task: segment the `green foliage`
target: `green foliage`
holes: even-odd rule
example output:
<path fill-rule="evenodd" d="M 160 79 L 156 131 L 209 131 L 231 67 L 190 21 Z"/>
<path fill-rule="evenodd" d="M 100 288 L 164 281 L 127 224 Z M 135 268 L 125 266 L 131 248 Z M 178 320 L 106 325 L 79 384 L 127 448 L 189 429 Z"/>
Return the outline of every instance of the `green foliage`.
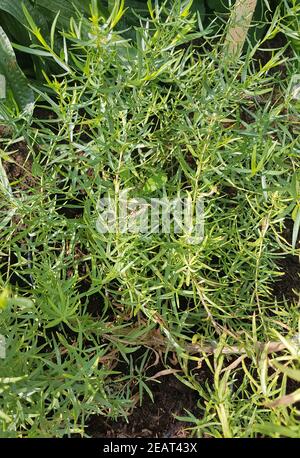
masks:
<path fill-rule="evenodd" d="M 208 26 L 197 32 L 197 25 L 179 1 L 169 11 L 164 5 L 150 8 L 149 14 L 135 31 L 135 41 L 127 41 L 116 28 L 124 16 L 122 1 L 114 8 L 107 4 L 109 15 L 106 20 L 94 0 L 88 21 L 80 13 L 60 35 L 64 49 L 57 48 L 55 30 L 60 24 L 55 11 L 49 30 L 41 28 L 32 10 L 22 9 L 32 42 L 23 45 L 28 53 L 51 60 L 57 74 L 44 73 L 45 85 L 35 85 L 37 115 L 21 124 L 13 112 L 6 110 L 7 133 L 0 138 L 0 275 L 0 333 L 7 338 L 6 358 L 0 361 L 1 436 L 8 437 L 57 437 L 88 434 L 87 425 L 92 414 L 113 418 L 128 416 L 138 394 L 140 403 L 152 395 L 149 383 L 150 355 L 162 354 L 167 367 L 173 368 L 169 353 L 175 354 L 180 366 L 177 378 L 198 393 L 198 414 L 186 413 L 191 433 L 200 437 L 256 437 L 260 435 L 295 437 L 299 429 L 298 390 L 290 391 L 289 381 L 299 379 L 299 301 L 274 295 L 275 283 L 282 278 L 281 259 L 300 255 L 297 241 L 299 186 L 299 112 L 287 94 L 295 60 L 272 48 L 265 63 L 257 62 L 257 54 L 282 27 L 274 20 L 262 42 L 249 47 L 247 54 L 229 68 L 223 62 L 222 36 Z M 189 243 L 189 233 L 176 234 L 123 232 L 122 228 L 103 234 L 98 231 L 99 200 L 109 193 L 117 202 L 123 189 L 129 190 L 129 197 L 159 198 L 189 195 L 195 206 L 197 199 L 204 199 L 205 234 L 201 243 Z M 258 343 L 280 343 L 281 354 Z M 294 217 L 293 235 L 286 230 Z M 190 44 L 194 40 L 202 40 L 196 49 Z M 11 173 L 14 166 L 23 173 Z M 285 65 L 286 77 L 279 71 Z"/>
<path fill-rule="evenodd" d="M 284 17 L 285 21 L 284 26 L 284 31 L 291 43 L 291 44 L 298 56 L 300 56 L 300 3 L 296 0 L 284 0 Z"/>
<path fill-rule="evenodd" d="M 63 48 L 63 42 L 60 37 L 56 32 L 56 27 L 60 29 L 68 28 L 72 17 L 81 12 L 88 16 L 90 9 L 90 1 L 67 0 L 63 2 L 54 0 L 47 1 L 41 0 L 1 0 L 0 5 L 0 22 L 3 27 L 1 30 L 1 42 L 2 52 L 0 56 L 0 62 L 1 68 L 7 79 L 8 86 L 11 91 L 11 97 L 19 110 L 24 110 L 28 103 L 32 103 L 32 92 L 20 68 L 16 63 L 15 58 L 10 41 L 13 42 L 13 46 L 20 52 L 28 52 L 29 45 L 38 43 L 38 37 L 36 33 L 34 38 L 28 30 L 28 20 L 35 24 L 35 28 L 36 32 L 42 31 L 43 35 L 47 41 L 54 40 L 55 34 L 55 50 L 58 56 Z M 23 56 L 20 60 L 27 74 L 32 77 L 41 79 L 43 70 L 50 73 L 58 68 L 54 64 L 50 65 L 44 60 L 50 55 L 44 53 L 41 55 L 31 48 L 30 53 L 33 60 L 32 65 L 28 65 L 28 57 L 26 61 Z M 7 61 L 12 62 L 14 58 L 14 69 L 12 73 L 10 71 L 10 65 Z M 104 15 L 106 11 L 102 10 Z"/>
<path fill-rule="evenodd" d="M 25 76 L 17 64 L 16 57 L 12 47 L 6 35 L 0 26 L 0 73 L 4 75 L 9 92 L 7 95 L 8 100 L 14 99 L 19 109 L 28 113 L 32 112 L 34 100 L 32 89 L 29 87 Z M 4 114 L 2 107 L 2 113 Z"/>
<path fill-rule="evenodd" d="M 58 71 L 57 64 L 64 69 L 61 65 L 65 46 L 65 42 L 60 32 L 68 29 L 72 18 L 76 18 L 78 13 L 82 14 L 80 27 L 88 39 L 87 33 L 88 29 L 87 21 L 90 14 L 90 0 L 66 0 L 62 2 L 58 0 L 0 0 L 0 22 L 3 28 L 2 41 L 5 33 L 8 37 L 4 38 L 7 45 L 9 39 L 18 54 L 18 63 L 29 79 L 33 79 L 35 82 L 44 80 L 43 73 L 52 74 Z M 213 0 L 196 0 L 185 3 L 193 13 L 197 13 L 205 28 L 212 23 L 216 31 L 224 27 L 228 16 L 231 3 L 227 0 L 217 2 Z M 148 5 L 152 4 L 144 0 L 126 0 L 124 4 L 125 10 L 122 18 L 118 19 L 118 30 L 127 38 L 135 40 L 135 33 L 133 28 L 139 26 L 140 17 L 149 17 Z M 270 4 L 264 0 L 259 0 L 254 19 L 255 27 L 251 28 L 249 38 L 253 44 L 262 37 L 266 30 L 265 19 L 265 13 Z M 118 9 L 120 2 L 94 0 L 93 4 L 97 9 L 101 22 L 107 20 L 114 9 Z M 42 34 L 45 41 L 49 44 L 51 39 L 54 44 L 53 50 L 57 59 L 48 59 L 54 55 L 46 50 L 42 53 L 34 49 L 39 43 L 37 32 Z M 34 22 L 36 33 L 32 34 L 28 29 L 28 16 Z M 23 104 L 19 100 L 19 95 L 16 95 L 15 102 L 19 109 L 23 110 Z M 293 32 L 292 43 L 296 46 L 295 32 Z M 6 64 L 4 58 L 0 56 L 3 68 Z M 29 83 L 25 93 L 30 94 Z M 10 79 L 8 84 L 14 94 Z M 171 2 L 161 2 L 161 5 L 167 5 Z M 292 22 L 295 30 L 295 16 Z M 274 9 L 277 2 L 272 3 Z M 21 74 L 20 67 L 17 74 Z"/>

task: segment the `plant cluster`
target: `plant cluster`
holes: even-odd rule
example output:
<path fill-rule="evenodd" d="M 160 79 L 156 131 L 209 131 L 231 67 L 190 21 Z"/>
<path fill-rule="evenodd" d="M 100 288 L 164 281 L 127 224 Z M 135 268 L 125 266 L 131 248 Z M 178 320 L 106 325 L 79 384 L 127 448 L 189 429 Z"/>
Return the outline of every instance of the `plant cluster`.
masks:
<path fill-rule="evenodd" d="M 290 82 L 298 64 L 297 57 L 287 57 L 284 49 L 269 48 L 267 61 L 263 64 L 258 54 L 284 26 L 272 20 L 262 41 L 247 48 L 245 56 L 232 62 L 224 53 L 224 34 L 207 25 L 199 31 L 195 17 L 189 14 L 190 5 L 175 1 L 172 8 L 148 1 L 148 15 L 140 19 L 133 42 L 116 30 L 124 12 L 120 3 L 105 20 L 97 2 L 92 0 L 88 19 L 78 12 L 60 34 L 63 51 L 58 53 L 56 47 L 57 14 L 48 35 L 37 24 L 29 9 L 24 10 L 33 44 L 26 49 L 39 58 L 50 57 L 59 69 L 55 75 L 43 71 L 46 83 L 32 86 L 36 109 L 30 117 L 6 102 L 0 105 L 3 119 L 0 155 L 1 229 L 0 252 L 0 333 L 6 337 L 6 358 L 0 360 L 0 422 L 2 436 L 26 437 L 86 435 L 86 426 L 92 414 L 113 418 L 129 416 L 135 402 L 150 394 L 148 369 L 151 354 L 161 358 L 172 374 L 174 358 L 178 361 L 176 377 L 198 394 L 197 414 L 189 411 L 182 419 L 191 423 L 191 433 L 200 437 L 254 437 L 258 435 L 299 437 L 299 349 L 299 299 L 291 293 L 287 298 L 276 292 L 283 276 L 282 261 L 299 258 L 298 234 L 300 222 L 299 195 L 299 111 Z M 188 195 L 194 204 L 200 197 L 204 202 L 204 240 L 190 244 L 186 234 L 151 234 L 129 233 L 120 230 L 103 234 L 97 230 L 98 201 L 109 192 L 117 201 L 124 188 L 134 197 L 158 198 Z M 200 375 L 205 364 L 209 375 L 203 380 Z"/>

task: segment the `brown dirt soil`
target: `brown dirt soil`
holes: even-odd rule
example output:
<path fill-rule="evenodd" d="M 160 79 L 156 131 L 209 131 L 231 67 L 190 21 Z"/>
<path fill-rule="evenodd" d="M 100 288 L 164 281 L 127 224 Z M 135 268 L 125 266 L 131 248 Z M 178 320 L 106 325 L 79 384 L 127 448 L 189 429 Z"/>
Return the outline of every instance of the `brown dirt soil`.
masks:
<path fill-rule="evenodd" d="M 173 376 L 167 376 L 160 379 L 160 383 L 154 382 L 147 384 L 153 393 L 154 403 L 146 393 L 145 395 L 142 406 L 137 405 L 128 419 L 128 424 L 125 420 L 113 421 L 108 421 L 101 417 L 97 416 L 93 417 L 88 428 L 87 433 L 93 437 L 127 438 L 147 437 L 168 438 L 184 438 L 189 437 L 189 432 L 187 428 L 192 426 L 191 424 L 177 420 L 174 416 L 187 416 L 185 409 L 196 414 L 198 396 L 196 392 L 188 388 L 179 381 Z"/>
<path fill-rule="evenodd" d="M 23 190 L 27 190 L 35 185 L 35 180 L 31 173 L 32 160 L 31 159 L 27 148 L 26 143 L 20 141 L 14 144 L 10 147 L 10 151 L 8 152 L 9 160 L 3 161 L 3 166 L 5 170 L 10 182 L 18 182 L 18 189 Z M 1 132 L 0 135 L 1 138 Z"/>
<path fill-rule="evenodd" d="M 277 263 L 283 275 L 274 283 L 273 288 L 273 293 L 275 297 L 279 300 L 285 299 L 291 302 L 298 300 L 298 295 L 300 292 L 300 265 L 299 256 L 288 255 L 278 260 Z M 290 219 L 286 221 L 284 229 L 282 235 L 290 244 L 292 240 L 293 225 L 293 221 Z M 300 248 L 300 236 L 298 236 L 297 248 Z"/>

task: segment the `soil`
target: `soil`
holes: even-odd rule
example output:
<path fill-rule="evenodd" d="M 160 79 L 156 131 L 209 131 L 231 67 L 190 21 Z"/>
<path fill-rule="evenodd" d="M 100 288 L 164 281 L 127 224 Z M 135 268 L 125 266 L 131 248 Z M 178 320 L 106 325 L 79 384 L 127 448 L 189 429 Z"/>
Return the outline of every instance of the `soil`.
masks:
<path fill-rule="evenodd" d="M 283 275 L 274 283 L 273 288 L 273 294 L 279 301 L 285 299 L 291 302 L 298 300 L 298 295 L 300 291 L 300 264 L 298 256 L 288 255 L 278 260 L 277 263 Z M 291 219 L 287 219 L 282 235 L 290 244 L 292 242 L 293 222 Z M 299 248 L 300 244 L 300 238 L 298 235 L 298 240 L 296 248 Z"/>
<path fill-rule="evenodd" d="M 299 260 L 297 256 L 290 255 L 278 261 L 278 264 L 283 275 L 280 279 L 276 281 L 273 288 L 273 292 L 274 296 L 280 300 L 284 298 L 290 301 L 294 301 L 298 298 L 297 290 L 299 294 L 300 288 L 300 265 Z"/>
<path fill-rule="evenodd" d="M 159 438 L 184 438 L 189 437 L 189 432 L 187 428 L 191 427 L 191 423 L 183 422 L 175 418 L 175 416 L 187 416 L 185 409 L 197 415 L 197 404 L 198 396 L 196 392 L 186 387 L 173 376 L 165 376 L 160 381 L 160 383 L 154 382 L 147 383 L 153 394 L 154 402 L 145 394 L 142 406 L 136 406 L 128 419 L 128 423 L 124 420 L 115 421 L 107 420 L 102 417 L 96 416 L 91 419 L 89 426 L 87 430 L 87 434 L 93 437 L 128 438 L 146 437 Z"/>
<path fill-rule="evenodd" d="M 14 182 L 18 181 L 18 190 L 26 190 L 34 186 L 35 182 L 34 178 L 31 173 L 31 168 L 32 162 L 29 154 L 27 148 L 26 143 L 21 141 L 16 143 L 11 146 L 8 152 L 9 160 L 3 161 L 3 166 L 5 170 L 10 182 Z M 0 131 L 0 138 L 1 136 L 1 129 Z"/>

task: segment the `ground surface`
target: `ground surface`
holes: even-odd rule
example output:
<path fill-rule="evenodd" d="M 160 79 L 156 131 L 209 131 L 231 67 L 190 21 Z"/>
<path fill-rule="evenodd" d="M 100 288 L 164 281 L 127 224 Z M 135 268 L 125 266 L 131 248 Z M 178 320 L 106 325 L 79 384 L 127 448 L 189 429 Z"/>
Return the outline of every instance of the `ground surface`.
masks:
<path fill-rule="evenodd" d="M 128 420 L 128 424 L 125 420 L 114 422 L 110 421 L 106 421 L 100 417 L 95 417 L 91 420 L 88 431 L 88 434 L 94 437 L 125 437 L 148 437 L 171 438 L 181 438 L 188 437 L 189 433 L 186 429 L 190 424 L 175 419 L 175 416 L 180 416 L 185 415 L 185 409 L 196 412 L 197 398 L 197 393 L 187 388 L 173 376 L 166 376 L 159 384 L 154 382 L 150 383 L 151 390 L 154 396 L 154 403 L 146 396 L 141 407 L 136 406 Z"/>

